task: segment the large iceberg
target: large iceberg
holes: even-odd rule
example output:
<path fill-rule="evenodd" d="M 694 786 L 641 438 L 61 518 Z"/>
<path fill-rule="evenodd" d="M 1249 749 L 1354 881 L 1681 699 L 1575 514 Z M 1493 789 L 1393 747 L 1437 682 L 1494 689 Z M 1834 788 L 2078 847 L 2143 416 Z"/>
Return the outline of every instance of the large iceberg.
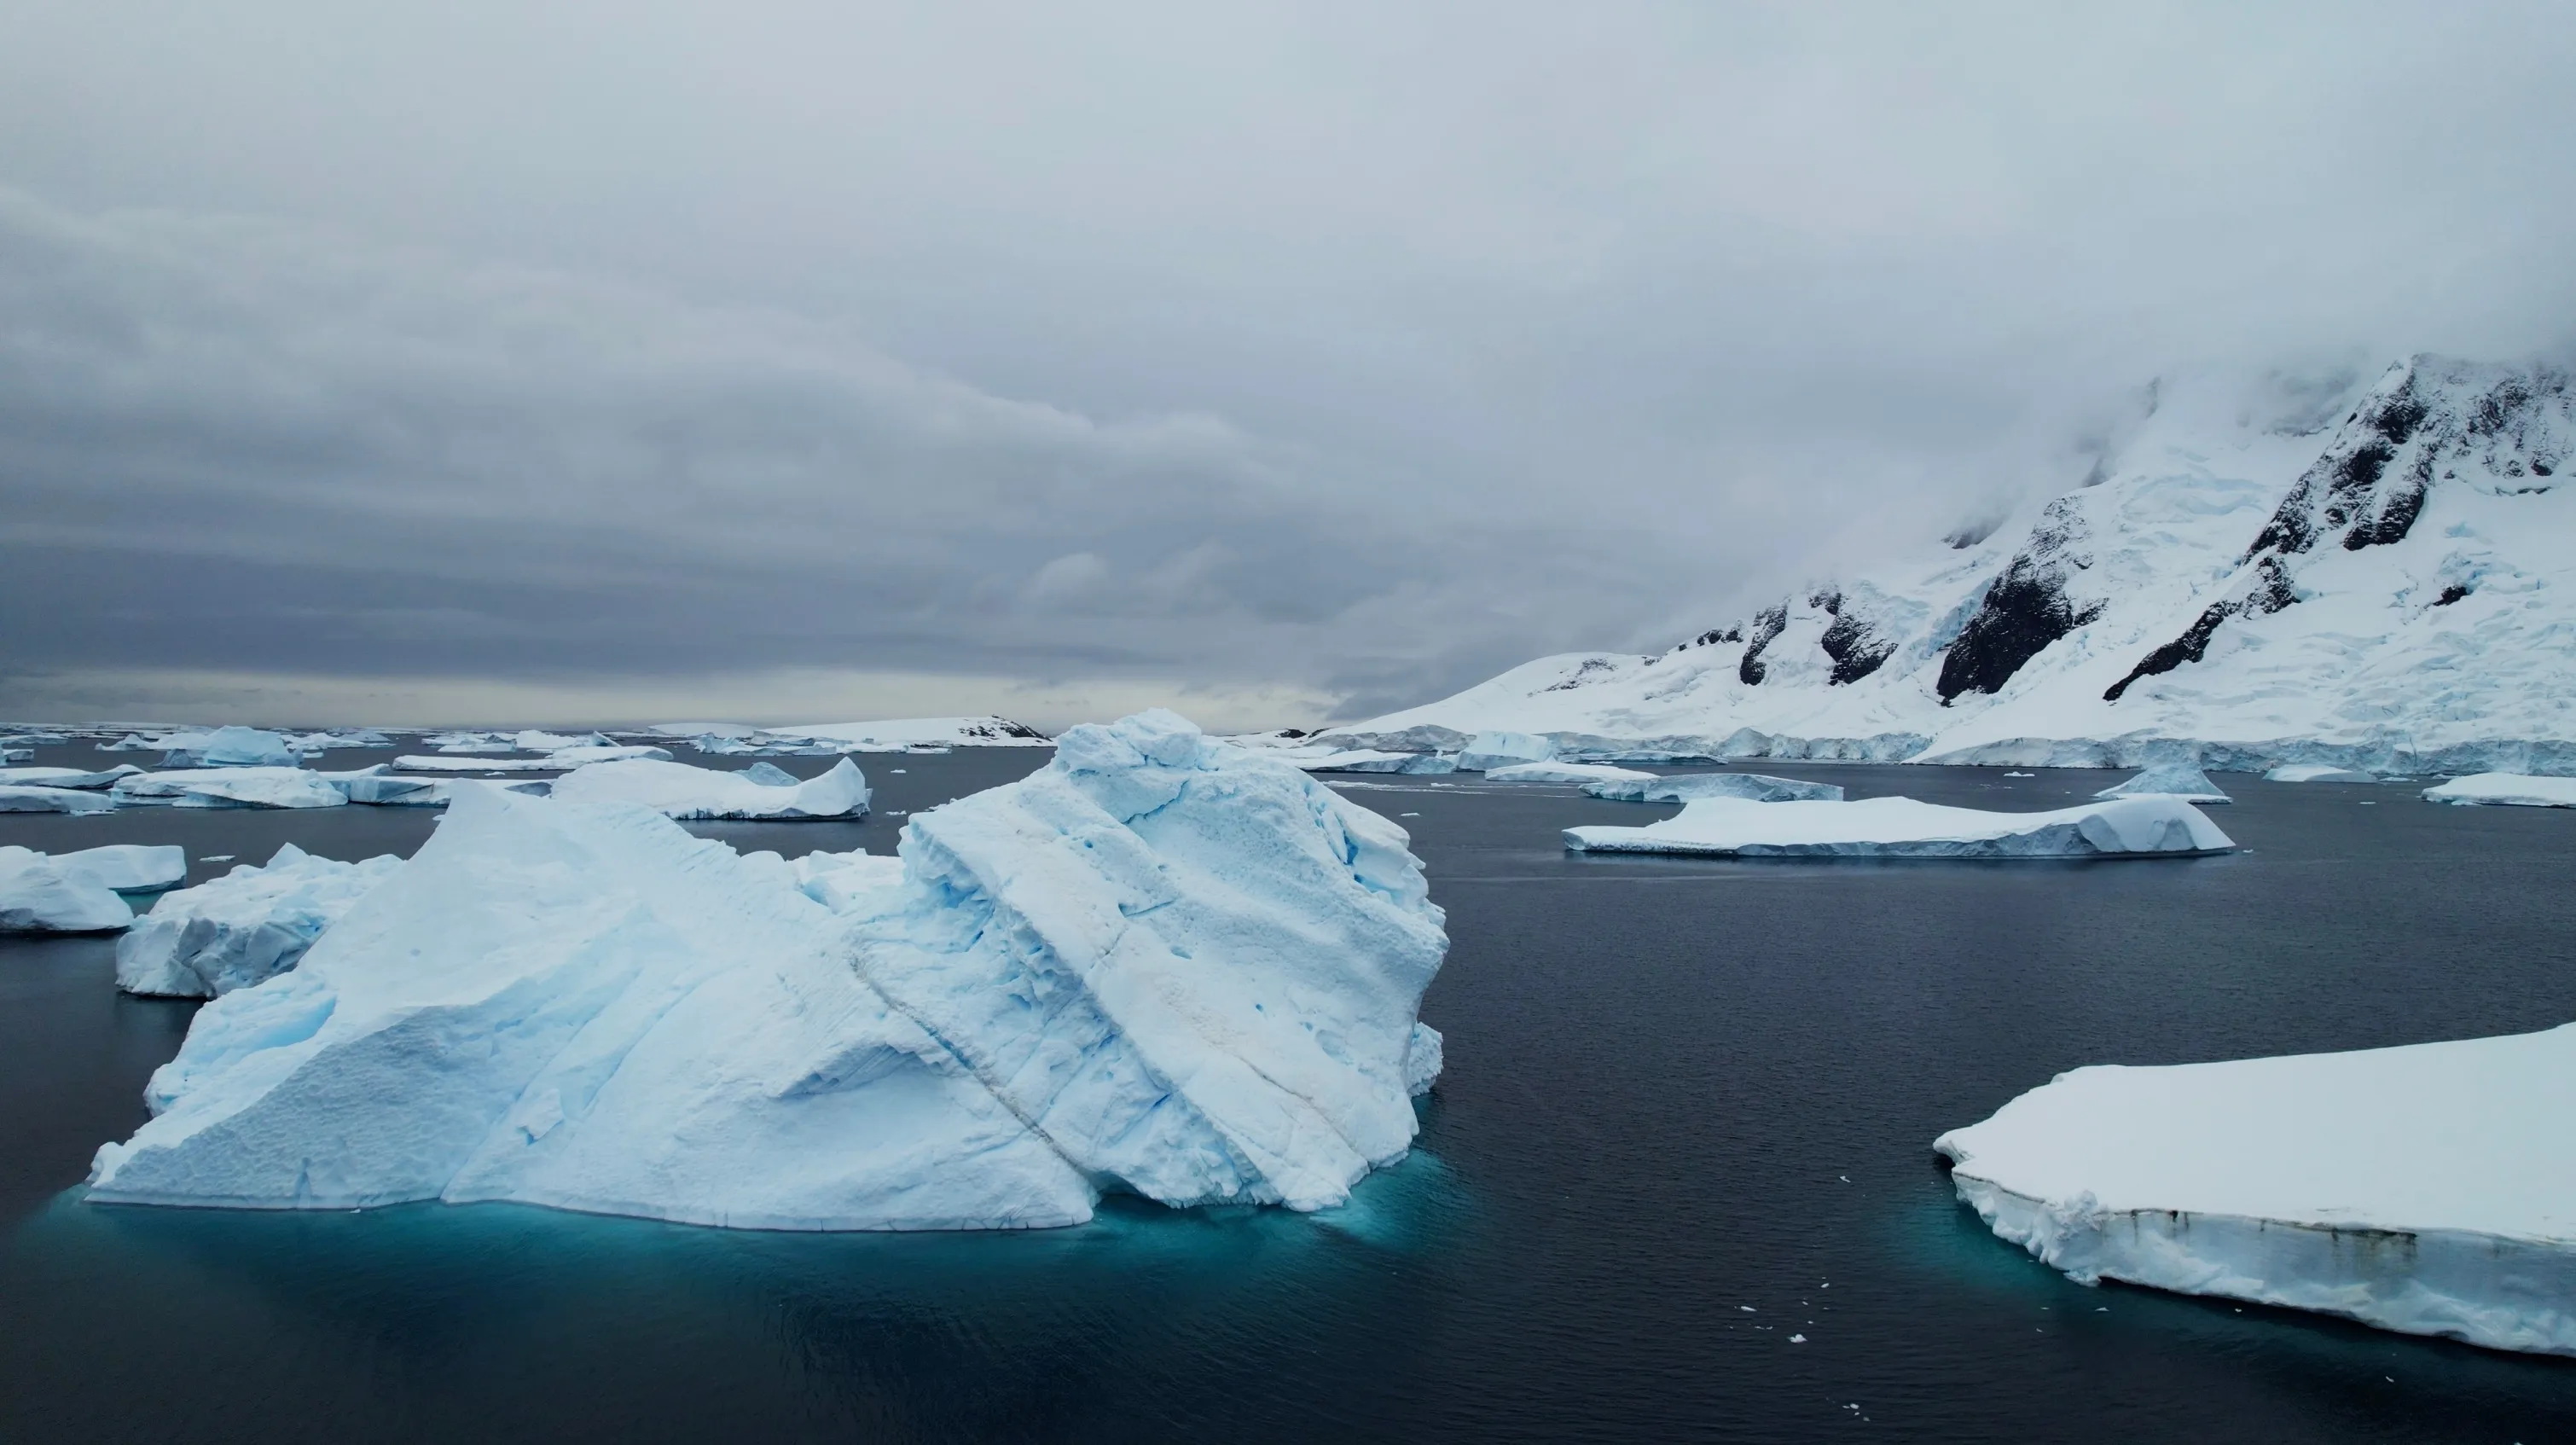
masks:
<path fill-rule="evenodd" d="M 0 785 L 0 812 L 84 814 L 112 811 L 116 805 L 113 799 L 94 791 L 39 785 Z"/>
<path fill-rule="evenodd" d="M 2484 773 L 2458 778 L 2422 791 L 2427 801 L 2455 804 L 2478 804 L 2550 807 L 2576 807 L 2576 778 L 2538 777 L 2506 773 Z"/>
<path fill-rule="evenodd" d="M 1587 784 L 1582 791 L 1591 796 L 1614 801 L 1687 802 L 1703 798 L 1734 798 L 1760 802 L 1813 801 L 1841 801 L 1845 790 L 1838 785 L 1744 773 L 1703 773 L 1666 776 L 1639 774 L 1633 779 L 1621 779 Z"/>
<path fill-rule="evenodd" d="M 222 878 L 164 895 L 118 944 L 117 985 L 126 992 L 144 995 L 213 998 L 260 982 L 291 969 L 326 928 L 399 867 L 402 860 L 389 854 L 354 864 L 311 856 L 291 843 L 282 846 L 265 866 L 240 865 Z"/>
<path fill-rule="evenodd" d="M 299 754 L 281 734 L 240 726 L 225 726 L 206 733 L 177 734 L 160 740 L 166 751 L 164 766 L 172 768 L 295 767 Z"/>
<path fill-rule="evenodd" d="M 2223 804 L 2233 801 L 2217 787 L 2198 766 L 2184 762 L 2165 762 L 2148 767 L 2126 781 L 2097 792 L 2095 797 L 2105 799 L 2142 796 L 2170 796 L 2195 804 Z"/>
<path fill-rule="evenodd" d="M 2566 1120 L 2576 1109 L 2576 1024 L 2541 1033 L 2360 1051 L 2160 1067 L 2087 1066 L 2022 1095 L 1982 1123 L 1943 1134 L 1934 1147 L 1952 1160 L 1955 1188 L 1997 1233 L 2084 1284 L 2107 1279 L 2340 1315 L 2395 1331 L 2446 1336 L 2498 1348 L 2576 1355 L 2576 1152 L 2567 1147 Z"/>
<path fill-rule="evenodd" d="M 334 783 L 334 776 L 292 767 L 222 767 L 140 773 L 117 780 L 110 793 L 121 804 L 165 804 L 187 808 L 252 807 L 282 809 L 306 809 L 343 806 L 348 800 L 345 791 Z"/>
<path fill-rule="evenodd" d="M 1504 782 L 1643 786 L 1655 780 L 1656 774 L 1604 764 L 1551 762 L 1513 764 L 1485 769 L 1487 781 Z"/>
<path fill-rule="evenodd" d="M 1565 829 L 1566 847 L 1579 851 L 1764 856 L 1986 859 L 2186 856 L 2232 849 L 2232 840 L 2192 806 L 2170 797 L 2148 796 L 2035 813 L 2005 813 L 1937 805 L 1896 797 L 1846 802 L 1807 801 L 1761 802 L 1729 797 L 1689 801 L 1677 816 L 1641 827 L 1590 826 Z"/>
<path fill-rule="evenodd" d="M 29 786 L 62 789 L 90 790 L 107 788 L 124 777 L 144 771 L 130 764 L 120 764 L 116 768 L 96 771 L 59 767 L 19 767 L 0 769 L 0 786 Z"/>
<path fill-rule="evenodd" d="M 157 1116 L 94 1162 L 91 1201 L 343 1209 L 419 1199 L 503 1200 L 734 1226 L 821 1229 L 1043 1226 L 1085 1221 L 1103 1189 L 1180 1205 L 1224 1201 L 1324 1208 L 1407 1150 L 1417 1125 L 1409 1097 L 1436 1067 L 1440 1040 L 1415 1015 L 1447 943 L 1404 832 L 1285 765 L 1204 739 L 1182 719 L 1160 712 L 1067 733 L 1050 765 L 1025 779 L 913 817 L 903 834 L 900 881 L 879 865 L 814 866 L 805 880 L 864 872 L 834 911 L 776 854 L 739 855 L 642 808 L 468 791 L 417 855 L 323 934 L 296 970 L 209 1003 L 147 1094 Z"/>
<path fill-rule="evenodd" d="M 799 820 L 859 817 L 867 813 L 871 792 L 861 771 L 844 756 L 826 773 L 802 783 L 767 763 L 742 773 L 646 759 L 592 764 L 555 781 L 552 796 L 570 802 L 638 804 L 678 819 L 746 819 Z"/>
<path fill-rule="evenodd" d="M 0 932 L 106 932 L 125 928 L 133 919 L 131 906 L 113 890 L 84 871 L 66 866 L 64 861 L 17 845 L 0 846 Z"/>

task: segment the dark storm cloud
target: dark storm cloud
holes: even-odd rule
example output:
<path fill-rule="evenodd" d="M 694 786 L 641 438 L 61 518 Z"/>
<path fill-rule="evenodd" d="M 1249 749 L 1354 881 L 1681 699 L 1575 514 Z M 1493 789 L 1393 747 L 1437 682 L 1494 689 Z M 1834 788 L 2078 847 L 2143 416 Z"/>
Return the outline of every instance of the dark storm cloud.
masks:
<path fill-rule="evenodd" d="M 1961 7 L 1161 7 L 453 6 L 407 15 L 271 2 L 142 16 L 25 6 L 0 27 L 0 670 L 161 667 L 516 678 L 695 676 L 769 666 L 1293 683 L 1346 696 L 1345 710 L 1421 698 L 1542 650 L 1657 644 L 1759 593 L 1937 532 L 1967 510 L 2081 474 L 2075 448 L 2161 368 L 2198 363 L 2369 367 L 2416 347 L 2515 355 L 2570 336 L 2576 161 L 2548 110 L 2576 53 L 2562 7 Z"/>

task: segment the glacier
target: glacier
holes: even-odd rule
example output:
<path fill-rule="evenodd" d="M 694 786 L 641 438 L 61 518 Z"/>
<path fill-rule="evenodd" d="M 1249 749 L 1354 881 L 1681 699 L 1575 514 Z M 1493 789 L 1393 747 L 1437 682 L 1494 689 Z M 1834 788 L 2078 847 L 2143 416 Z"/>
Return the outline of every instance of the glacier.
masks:
<path fill-rule="evenodd" d="M 2229 803 L 2233 800 L 2216 786 L 2200 768 L 2184 762 L 2165 762 L 2146 768 L 2133 777 L 2096 793 L 2100 799 L 2153 795 L 2176 797 L 2186 802 L 2203 805 Z"/>
<path fill-rule="evenodd" d="M 2423 790 L 2422 795 L 2427 801 L 2466 805 L 2480 804 L 2549 807 L 2576 807 L 2576 778 L 2531 776 L 2502 773 L 2484 773 L 2457 778 Z"/>
<path fill-rule="evenodd" d="M 238 865 L 222 878 L 163 895 L 117 944 L 117 987 L 137 995 L 212 998 L 261 982 L 292 968 L 326 928 L 402 864 L 398 856 L 384 855 L 353 864 L 312 856 L 287 843 L 264 866 Z"/>
<path fill-rule="evenodd" d="M 551 796 L 569 802 L 638 804 L 678 819 L 796 820 L 865 817 L 871 792 L 861 771 L 845 756 L 824 774 L 802 784 L 770 765 L 757 765 L 785 783 L 755 777 L 749 772 L 733 772 L 673 762 L 638 760 L 591 764 L 554 781 Z"/>
<path fill-rule="evenodd" d="M 2576 489 L 2562 484 L 2576 453 L 2576 395 L 2564 370 L 2416 355 L 2371 378 L 2324 384 L 2200 373 L 2164 378 L 2098 450 L 2077 485 L 2021 506 L 2000 523 L 1926 540 L 1914 556 L 1824 579 L 1653 655 L 1589 651 L 1537 659 L 1445 699 L 1324 731 L 1320 745 L 1411 752 L 1456 751 L 1486 732 L 1539 736 L 1567 761 L 1630 762 L 1826 759 L 2134 769 L 2178 759 L 2209 770 L 2258 772 L 2286 763 L 2325 764 L 2383 774 L 2576 773 Z"/>
<path fill-rule="evenodd" d="M 1640 827 L 1586 826 L 1564 829 L 1565 846 L 1575 851 L 1713 855 L 1744 857 L 1839 857 L 1980 859 L 2182 857 L 2231 850 L 2233 841 L 2189 804 L 2164 796 L 2145 796 L 2042 812 L 2009 813 L 1943 806 L 1900 797 L 1847 801 L 1762 801 L 1725 797 L 1689 800 L 1679 815 Z"/>
<path fill-rule="evenodd" d="M 115 891 L 86 872 L 46 854 L 15 845 L 0 845 L 0 933 L 23 932 L 104 933 L 125 928 L 133 919 L 132 907 Z"/>
<path fill-rule="evenodd" d="M 2367 1050 L 2160 1067 L 2086 1066 L 2016 1098 L 1987 1120 L 1940 1136 L 1957 1192 L 1997 1234 L 2083 1284 L 2105 1279 L 2338 1315 L 2392 1331 L 2448 1337 L 2499 1349 L 2576 1355 L 2576 1155 L 2565 1147 L 2565 1119 L 2576 1106 L 2576 1024 L 2538 1033 Z"/>
<path fill-rule="evenodd" d="M 1371 1170 L 1403 1158 L 1418 1127 L 1411 1099 L 1437 1070 L 1442 1041 L 1416 1014 L 1448 943 L 1403 830 L 1278 761 L 1211 741 L 1174 714 L 1155 712 L 1065 733 L 1053 761 L 1027 778 L 914 816 L 902 833 L 899 864 L 738 854 L 642 807 L 462 791 L 427 844 L 320 935 L 297 968 L 209 1002 L 146 1095 L 154 1115 L 127 1141 L 100 1148 L 88 1202 L 339 1209 L 417 1200 L 499 1200 L 736 1227 L 831 1229 L 1038 1227 L 1087 1221 L 1104 1190 L 1185 1206 L 1221 1202 L 1330 1208 Z"/>
<path fill-rule="evenodd" d="M 1661 776 L 1640 773 L 1636 778 L 1589 783 L 1583 788 L 1586 794 L 1604 800 L 1646 802 L 1687 802 L 1702 798 L 1734 798 L 1760 802 L 1807 801 L 1842 801 L 1845 792 L 1841 786 L 1748 773 L 1710 773 Z"/>

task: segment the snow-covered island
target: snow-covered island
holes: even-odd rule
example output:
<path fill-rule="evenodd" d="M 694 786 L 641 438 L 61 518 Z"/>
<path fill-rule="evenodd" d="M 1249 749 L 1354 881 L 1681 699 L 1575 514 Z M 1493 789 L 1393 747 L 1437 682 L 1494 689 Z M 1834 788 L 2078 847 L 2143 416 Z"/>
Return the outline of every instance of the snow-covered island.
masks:
<path fill-rule="evenodd" d="M 501 1200 L 720 1225 L 791 1229 L 1030 1228 L 1083 1222 L 1105 1189 L 1181 1206 L 1226 1202 L 1332 1207 L 1368 1172 L 1403 1157 L 1418 1127 L 1411 1100 L 1439 1070 L 1441 1040 L 1415 1013 L 1447 947 L 1442 919 L 1402 830 L 1279 761 L 1206 739 L 1180 717 L 1158 712 L 1065 733 L 1053 762 L 1025 779 L 913 816 L 902 835 L 900 870 L 842 857 L 798 865 L 695 838 L 652 809 L 463 789 L 428 844 L 330 923 L 293 970 L 223 994 L 199 1012 L 178 1055 L 152 1078 L 149 1123 L 98 1153 L 87 1197 L 93 1202 L 344 1209 L 413 1200 Z"/>
<path fill-rule="evenodd" d="M 2000 1235 L 2084 1284 L 2106 1279 L 2339 1315 L 2391 1330 L 2450 1337 L 2500 1349 L 2576 1354 L 2576 1151 L 2568 1148 L 2566 1119 L 2576 1110 L 2576 1024 L 2533 1034 L 2337 1053 L 2162 1067 L 2079 1068 L 2013 1100 L 1986 1121 L 1942 1135 L 1934 1147 L 1951 1161 L 1956 1192 Z"/>

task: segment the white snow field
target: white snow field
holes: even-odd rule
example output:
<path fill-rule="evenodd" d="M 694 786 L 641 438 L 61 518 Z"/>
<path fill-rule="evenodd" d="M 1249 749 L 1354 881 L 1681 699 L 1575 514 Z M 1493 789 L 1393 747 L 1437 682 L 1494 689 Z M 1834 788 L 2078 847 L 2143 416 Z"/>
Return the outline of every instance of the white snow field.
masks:
<path fill-rule="evenodd" d="M 172 888 L 185 879 L 187 864 L 185 851 L 176 845 L 104 845 L 69 853 L 52 855 L 55 862 L 67 871 L 115 892 L 151 892 Z"/>
<path fill-rule="evenodd" d="M 1748 618 L 1726 622 L 1661 654 L 1577 653 L 1538 659 L 1446 699 L 1327 731 L 1327 746 L 1418 752 L 1455 749 L 1488 730 L 1543 735 L 1562 759 L 1617 762 L 1797 758 L 2136 768 L 2179 754 L 2226 772 L 2304 761 L 2393 773 L 2576 774 L 2576 515 L 2576 399 L 2565 372 L 2415 356 L 2373 381 L 2167 377 L 2110 437 L 2079 485 L 1926 541 L 1915 561 L 1818 581 Z"/>
<path fill-rule="evenodd" d="M 12 812 L 82 814 L 112 811 L 116 805 L 115 800 L 96 791 L 36 785 L 0 785 L 0 813 Z"/>
<path fill-rule="evenodd" d="M 2567 1148 L 2567 1119 L 2576 1109 L 2576 1024 L 2539 1033 L 2369 1050 L 2163 1067 L 2086 1066 L 2016 1098 L 1986 1121 L 1942 1135 L 1934 1147 L 1954 1161 L 1954 1186 L 1998 1234 L 2082 1283 L 2106 1279 L 2335 1314 L 2399 1332 L 2445 1336 L 2495 1348 L 2576 1355 L 2576 1152 Z"/>
<path fill-rule="evenodd" d="M 125 928 L 134 919 L 131 907 L 115 891 L 60 859 L 19 846 L 0 846 L 0 932 L 105 932 Z"/>
<path fill-rule="evenodd" d="M 139 773 L 116 781 L 109 793 L 118 805 L 168 805 L 186 808 L 251 807 L 285 809 L 303 809 L 345 806 L 347 794 L 334 784 L 333 775 L 292 767 L 242 766 Z"/>
<path fill-rule="evenodd" d="M 1415 1017 L 1447 942 L 1404 832 L 1282 763 L 1210 741 L 1169 713 L 1068 731 L 1050 764 L 1027 778 L 912 817 L 897 879 L 880 865 L 809 866 L 806 881 L 877 867 L 834 911 L 800 888 L 799 869 L 768 852 L 741 856 L 646 809 L 476 791 L 462 794 L 419 853 L 322 935 L 295 970 L 212 1001 L 146 1094 L 157 1117 L 96 1156 L 90 1201 L 346 1209 L 409 1200 L 502 1200 L 740 1227 L 871 1229 L 1055 1226 L 1088 1220 L 1101 1190 L 1128 1191 L 1175 1206 L 1224 1201 L 1331 1207 L 1368 1171 L 1404 1156 L 1417 1126 L 1409 1095 L 1437 1059 L 1438 1037 Z"/>
<path fill-rule="evenodd" d="M 2368 772 L 2326 764 L 2283 764 L 2268 770 L 2263 775 L 2266 781 L 2290 783 L 2310 783 L 2375 784 L 2378 780 L 2376 776 Z"/>
<path fill-rule="evenodd" d="M 861 771 L 845 756 L 819 777 L 802 783 L 764 763 L 747 772 L 703 768 L 683 763 L 641 760 L 592 764 L 555 780 L 551 796 L 567 802 L 628 803 L 651 808 L 675 819 L 807 820 L 863 817 L 869 808 L 870 790 Z M 765 769 L 772 777 L 766 781 L 753 775 Z"/>
<path fill-rule="evenodd" d="M 2191 805 L 2169 797 L 2147 796 L 2034 813 L 2006 813 L 1944 806 L 1898 797 L 1850 801 L 1760 801 L 1723 797 L 1692 800 L 1676 816 L 1640 827 L 1588 826 L 1565 829 L 1566 847 L 1578 851 L 1754 856 L 1997 859 L 2189 856 L 2233 849 L 2233 841 Z"/>
<path fill-rule="evenodd" d="M 1609 785 L 1643 785 L 1656 779 L 1656 775 L 1638 770 L 1600 764 L 1542 762 L 1507 765 L 1485 769 L 1485 779 L 1492 782 Z"/>
<path fill-rule="evenodd" d="M 2422 796 L 2429 801 L 2453 804 L 2549 807 L 2576 807 L 2576 778 L 2531 776 L 2505 773 L 2485 773 L 2458 778 L 2424 790 Z"/>
<path fill-rule="evenodd" d="M 2189 763 L 2167 762 L 2150 766 L 2128 780 L 2097 792 L 2095 796 L 2103 799 L 2155 795 L 2175 797 L 2193 804 L 2225 804 L 2233 801 L 2199 768 Z"/>
<path fill-rule="evenodd" d="M 1734 798 L 1760 802 L 1808 801 L 1842 801 L 1845 792 L 1841 786 L 1755 774 L 1713 773 L 1671 776 L 1637 775 L 1642 781 L 1623 779 L 1587 784 L 1583 791 L 1590 796 L 1615 801 L 1658 802 L 1687 802 L 1703 798 Z"/>
<path fill-rule="evenodd" d="M 354 864 L 311 856 L 288 843 L 264 866 L 238 865 L 222 878 L 163 895 L 118 943 L 117 987 L 141 995 L 212 998 L 255 984 L 291 969 L 328 926 L 402 865 L 402 859 L 388 854 Z"/>

